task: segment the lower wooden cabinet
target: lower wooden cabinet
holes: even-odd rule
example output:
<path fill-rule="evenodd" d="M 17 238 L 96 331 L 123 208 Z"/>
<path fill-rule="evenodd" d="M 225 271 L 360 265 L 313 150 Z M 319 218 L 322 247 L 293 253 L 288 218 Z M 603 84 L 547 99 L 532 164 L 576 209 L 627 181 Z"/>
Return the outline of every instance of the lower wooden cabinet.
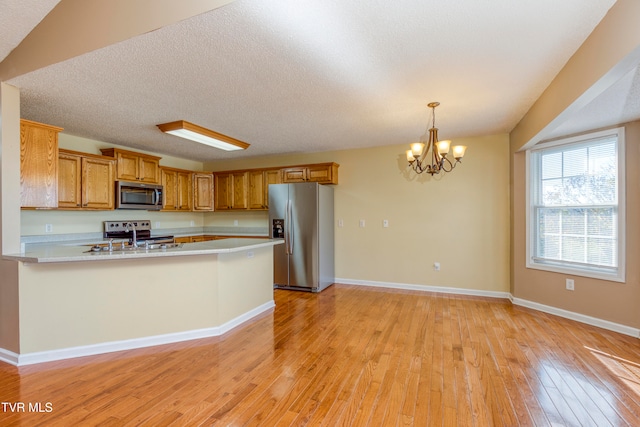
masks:
<path fill-rule="evenodd" d="M 65 209 L 80 209 L 109 210 L 114 209 L 114 201 L 115 163 L 113 159 L 104 156 L 100 156 L 60 149 L 58 156 L 58 208 Z"/>

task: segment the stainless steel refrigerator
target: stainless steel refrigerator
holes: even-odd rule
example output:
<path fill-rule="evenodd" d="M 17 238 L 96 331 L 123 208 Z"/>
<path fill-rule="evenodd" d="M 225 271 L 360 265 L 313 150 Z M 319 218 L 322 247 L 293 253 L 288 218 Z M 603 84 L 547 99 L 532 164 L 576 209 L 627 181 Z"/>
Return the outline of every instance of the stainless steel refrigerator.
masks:
<path fill-rule="evenodd" d="M 284 244 L 274 246 L 274 287 L 284 289 L 300 290 L 319 292 L 334 283 L 334 209 L 333 188 L 315 183 L 296 183 L 292 184 L 269 184 L 269 220 L 272 238 L 284 238 Z"/>

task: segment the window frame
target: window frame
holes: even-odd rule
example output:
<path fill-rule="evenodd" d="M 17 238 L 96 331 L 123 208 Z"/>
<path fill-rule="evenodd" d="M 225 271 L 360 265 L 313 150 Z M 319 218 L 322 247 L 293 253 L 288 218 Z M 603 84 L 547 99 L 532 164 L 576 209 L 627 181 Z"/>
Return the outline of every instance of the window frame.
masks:
<path fill-rule="evenodd" d="M 626 268 L 626 243 L 625 239 L 626 221 L 626 191 L 625 184 L 626 180 L 625 165 L 625 139 L 624 126 L 611 129 L 584 134 L 577 136 L 541 143 L 531 148 L 526 151 L 526 169 L 525 173 L 526 197 L 526 268 L 617 282 L 625 282 Z M 534 153 L 562 146 L 569 147 L 588 143 L 592 140 L 616 137 L 617 156 L 617 269 L 608 271 L 592 266 L 569 262 L 559 261 L 540 261 L 535 259 L 536 224 L 535 209 L 533 202 L 534 176 L 539 178 L 533 164 L 534 158 Z"/>

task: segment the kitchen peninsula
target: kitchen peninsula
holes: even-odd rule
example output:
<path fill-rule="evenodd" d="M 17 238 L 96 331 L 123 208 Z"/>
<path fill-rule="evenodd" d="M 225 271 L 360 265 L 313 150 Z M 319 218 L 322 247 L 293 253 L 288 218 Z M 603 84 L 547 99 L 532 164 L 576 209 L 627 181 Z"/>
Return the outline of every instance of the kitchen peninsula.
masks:
<path fill-rule="evenodd" d="M 23 253 L 3 255 L 4 260 L 18 261 L 20 279 L 20 354 L 4 351 L 0 355 L 3 360 L 21 365 L 221 335 L 245 321 L 273 307 L 273 245 L 280 244 L 280 240 L 238 238 L 192 243 L 169 249 L 150 251 L 143 248 L 129 252 L 95 253 L 87 252 L 90 246 L 65 244 L 28 246 Z"/>

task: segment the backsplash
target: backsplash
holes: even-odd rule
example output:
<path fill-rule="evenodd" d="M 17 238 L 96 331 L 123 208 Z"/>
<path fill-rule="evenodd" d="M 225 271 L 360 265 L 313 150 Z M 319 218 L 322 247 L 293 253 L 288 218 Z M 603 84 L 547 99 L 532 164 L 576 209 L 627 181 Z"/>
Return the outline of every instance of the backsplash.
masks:
<path fill-rule="evenodd" d="M 264 211 L 220 212 L 204 213 L 198 212 L 156 212 L 140 210 L 86 211 L 39 210 L 23 210 L 21 214 L 21 236 L 22 243 L 34 243 L 73 240 L 92 240 L 102 237 L 103 229 L 103 221 L 134 220 L 150 220 L 152 225 L 152 235 L 184 235 L 208 233 L 213 234 L 252 234 L 259 235 L 268 233 L 268 212 Z"/>

